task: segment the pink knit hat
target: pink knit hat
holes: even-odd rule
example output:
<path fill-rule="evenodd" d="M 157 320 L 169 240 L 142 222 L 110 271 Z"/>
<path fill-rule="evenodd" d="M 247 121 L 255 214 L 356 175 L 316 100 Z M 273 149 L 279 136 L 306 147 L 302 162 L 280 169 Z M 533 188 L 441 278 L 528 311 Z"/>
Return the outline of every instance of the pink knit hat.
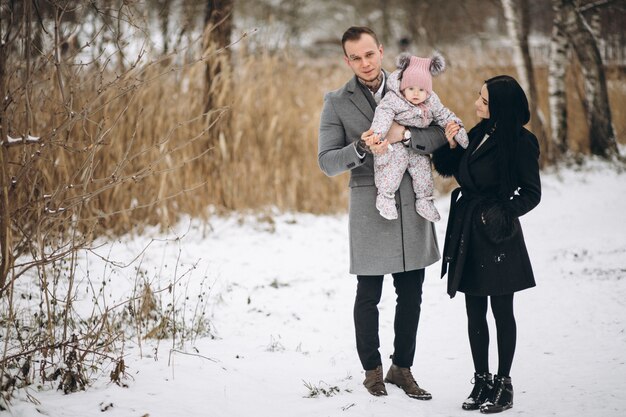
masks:
<path fill-rule="evenodd" d="M 439 54 L 435 52 L 431 58 L 421 58 L 404 53 L 397 57 L 397 67 L 402 70 L 400 89 L 401 91 L 408 87 L 416 87 L 424 89 L 430 94 L 432 91 L 432 76 L 440 75 L 445 69 L 445 59 Z"/>

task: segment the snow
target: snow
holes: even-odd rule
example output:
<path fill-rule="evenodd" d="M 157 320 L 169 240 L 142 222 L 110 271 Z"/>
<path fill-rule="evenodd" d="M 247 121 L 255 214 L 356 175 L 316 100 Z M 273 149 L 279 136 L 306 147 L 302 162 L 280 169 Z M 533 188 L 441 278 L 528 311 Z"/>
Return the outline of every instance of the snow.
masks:
<path fill-rule="evenodd" d="M 177 234 L 187 233 L 181 240 L 161 239 L 150 244 L 141 262 L 156 287 L 166 287 L 176 267 L 175 277 L 189 271 L 179 284 L 192 295 L 202 284 L 211 287 L 207 309 L 215 338 L 205 337 L 172 352 L 172 341 L 143 341 L 141 349 L 130 339 L 125 346 L 128 389 L 108 382 L 108 369 L 86 391 L 65 395 L 51 387 L 29 391 L 41 404 L 26 402 L 23 390 L 10 406 L 12 416 L 48 415 L 57 417 L 128 416 L 170 417 L 175 416 L 380 416 L 413 415 L 440 417 L 469 415 L 459 407 L 471 389 L 472 367 L 462 294 L 451 300 L 446 294 L 445 281 L 438 278 L 439 263 L 428 268 L 413 372 L 419 384 L 433 393 L 433 401 L 410 400 L 398 387 L 388 386 L 388 397 L 371 397 L 361 385 L 364 375 L 355 352 L 352 316 L 355 280 L 348 272 L 347 217 L 273 213 L 269 215 L 236 215 L 211 219 L 209 228 L 194 220 L 181 221 Z M 626 235 L 624 227 L 626 173 L 593 161 L 581 169 L 564 169 L 542 174 L 543 196 L 541 204 L 521 220 L 539 286 L 515 295 L 518 341 L 512 376 L 515 392 L 514 408 L 507 415 L 550 416 L 626 416 L 626 395 L 622 392 L 626 377 Z M 85 256 L 77 273 L 113 278 L 116 285 L 107 287 L 112 301 L 130 293 L 136 279 L 134 270 L 107 267 L 94 255 Z M 394 298 L 393 287 L 387 278 L 380 307 L 381 352 L 386 369 L 392 349 Z M 98 250 L 121 263 L 129 263 L 157 233 L 110 242 Z M 444 219 L 436 225 L 441 242 L 449 207 L 446 195 L 436 201 Z M 332 393 L 310 399 L 306 384 Z M 496 369 L 495 328 L 490 318 L 492 334 L 491 366 Z"/>
<path fill-rule="evenodd" d="M 6 144 L 9 146 L 14 145 L 20 143 L 30 143 L 28 144 L 36 143 L 40 141 L 40 137 L 36 137 L 29 135 L 25 135 L 27 136 L 14 138 L 15 137 L 7 136 Z M 0 144 L 1 146 L 4 142 L 0 140 Z"/>

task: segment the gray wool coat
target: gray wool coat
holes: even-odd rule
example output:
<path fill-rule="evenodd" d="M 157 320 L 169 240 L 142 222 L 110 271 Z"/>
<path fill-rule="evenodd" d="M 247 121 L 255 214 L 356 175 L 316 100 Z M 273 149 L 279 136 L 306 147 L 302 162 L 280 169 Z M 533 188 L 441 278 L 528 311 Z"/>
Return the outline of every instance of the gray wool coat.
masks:
<path fill-rule="evenodd" d="M 417 214 L 415 208 L 415 198 L 410 176 L 406 172 L 396 196 L 399 215 L 397 220 L 388 220 L 381 217 L 375 206 L 377 191 L 374 182 L 373 156 L 369 154 L 362 160 L 357 155 L 354 144 L 360 137 L 362 133 L 370 128 L 374 114 L 374 101 L 354 77 L 341 88 L 325 95 L 319 130 L 318 155 L 319 166 L 326 175 L 333 176 L 350 170 L 349 229 L 350 257 L 350 273 L 358 275 L 382 275 L 424 268 L 441 259 L 434 225 Z M 427 154 L 447 143 L 443 130 L 438 127 L 432 127 L 425 129 L 412 129 L 411 150 Z"/>

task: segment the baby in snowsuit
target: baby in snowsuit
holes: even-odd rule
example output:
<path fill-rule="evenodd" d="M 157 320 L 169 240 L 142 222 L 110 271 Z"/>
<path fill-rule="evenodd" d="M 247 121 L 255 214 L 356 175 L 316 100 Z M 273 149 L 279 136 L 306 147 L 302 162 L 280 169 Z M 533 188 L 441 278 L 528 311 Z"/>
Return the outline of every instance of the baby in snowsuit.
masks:
<path fill-rule="evenodd" d="M 422 128 L 428 127 L 432 121 L 443 128 L 452 120 L 462 127 L 454 138 L 465 149 L 468 145 L 468 137 L 461 121 L 453 112 L 443 106 L 439 98 L 432 90 L 432 76 L 442 73 L 445 69 L 445 62 L 442 56 L 435 53 L 432 58 L 422 58 L 402 53 L 397 59 L 397 70 L 390 74 L 387 81 L 387 92 L 377 107 L 371 128 L 373 132 L 384 138 L 394 121 L 404 126 Z M 416 212 L 431 222 L 439 221 L 440 216 L 433 202 L 434 187 L 429 156 L 411 152 L 400 141 L 390 145 L 390 149 L 382 155 L 374 155 L 374 168 L 375 182 L 378 192 L 376 200 L 376 207 L 384 218 L 392 220 L 398 217 L 395 199 L 395 193 L 399 187 L 404 173 L 408 168 L 416 198 Z"/>

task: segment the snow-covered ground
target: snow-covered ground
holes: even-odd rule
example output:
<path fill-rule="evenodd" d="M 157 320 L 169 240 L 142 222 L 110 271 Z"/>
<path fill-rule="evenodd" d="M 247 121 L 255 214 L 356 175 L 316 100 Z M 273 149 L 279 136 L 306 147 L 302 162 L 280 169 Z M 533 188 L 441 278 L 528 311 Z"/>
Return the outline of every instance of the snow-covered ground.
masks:
<path fill-rule="evenodd" d="M 141 349 L 127 341 L 128 389 L 109 383 L 104 375 L 86 391 L 68 395 L 55 390 L 28 391 L 40 404 L 14 399 L 10 414 L 17 416 L 89 417 L 256 416 L 468 416 L 459 406 L 470 390 L 473 369 L 465 329 L 466 325 L 462 295 L 450 300 L 438 275 L 439 263 L 428 268 L 413 372 L 419 383 L 433 393 L 433 400 L 424 402 L 410 399 L 394 386 L 388 386 L 388 397 L 371 397 L 362 386 L 363 374 L 355 351 L 352 316 L 355 279 L 348 274 L 347 216 L 315 216 L 303 214 L 283 214 L 268 218 L 237 216 L 212 219 L 210 229 L 194 221 L 181 223 L 180 229 L 192 228 L 181 242 L 154 242 L 144 256 L 142 266 L 151 280 L 173 274 L 179 251 L 178 274 L 196 261 L 199 265 L 185 277 L 185 288 L 193 298 L 200 282 L 210 287 L 208 309 L 215 337 L 188 343 L 184 351 L 170 351 L 172 341 L 146 341 Z M 515 295 L 519 339 L 512 374 L 515 391 L 515 407 L 505 415 L 548 416 L 626 416 L 626 221 L 626 174 L 593 162 L 583 170 L 543 173 L 543 200 L 539 206 L 521 220 L 539 286 Z M 137 275 L 131 268 L 110 271 L 92 254 L 82 265 L 79 273 L 112 277 L 111 298 L 120 297 L 132 289 Z M 393 287 L 387 280 L 381 303 L 381 351 L 386 369 L 392 349 Z M 130 260 L 154 235 L 109 244 L 100 250 L 115 260 Z M 441 241 L 448 207 L 447 196 L 437 202 L 445 220 L 436 225 Z M 308 386 L 333 392 L 310 399 Z M 490 362 L 495 369 L 497 356 L 493 345 Z"/>

